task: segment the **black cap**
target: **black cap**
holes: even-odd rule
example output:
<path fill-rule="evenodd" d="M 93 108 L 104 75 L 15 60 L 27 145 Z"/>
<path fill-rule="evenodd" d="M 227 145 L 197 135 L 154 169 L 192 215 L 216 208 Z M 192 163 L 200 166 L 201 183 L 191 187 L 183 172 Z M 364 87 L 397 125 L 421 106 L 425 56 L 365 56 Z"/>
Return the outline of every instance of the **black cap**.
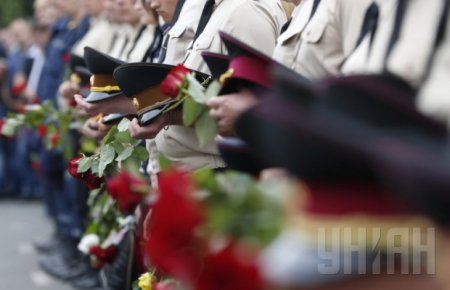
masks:
<path fill-rule="evenodd" d="M 253 48 L 231 35 L 221 31 L 219 34 L 228 52 L 229 62 L 229 67 L 227 71 L 222 77 L 223 87 L 220 94 L 228 94 L 238 91 L 243 88 L 251 88 L 255 87 L 271 88 L 273 85 L 273 79 L 271 74 L 272 68 L 276 63 L 275 61 L 263 53 Z"/>
<path fill-rule="evenodd" d="M 89 47 L 85 47 L 84 52 L 84 57 L 87 67 L 92 74 L 91 81 L 91 92 L 85 100 L 89 102 L 95 102 L 114 97 L 122 94 L 113 76 L 114 70 L 119 66 L 126 63 Z"/>
<path fill-rule="evenodd" d="M 224 137 L 226 138 L 221 138 L 216 141 L 218 149 L 222 158 L 227 165 L 228 168 L 248 173 L 257 176 L 263 169 L 267 168 L 262 160 L 258 159 L 253 153 L 252 148 L 247 145 L 242 139 L 235 137 Z"/>
<path fill-rule="evenodd" d="M 109 114 L 106 116 L 102 118 L 102 123 L 106 125 L 111 125 L 119 123 L 123 118 L 126 118 L 131 119 L 133 116 L 134 115 L 126 114 L 112 113 L 114 114 Z"/>
<path fill-rule="evenodd" d="M 70 54 L 69 66 L 72 72 L 73 71 L 74 71 L 76 67 L 86 67 L 85 61 L 84 58 L 74 54 Z"/>
<path fill-rule="evenodd" d="M 124 94 L 132 99 L 136 109 L 140 124 L 145 125 L 149 124 L 155 118 L 162 114 L 169 104 L 173 104 L 175 100 L 172 98 L 163 94 L 160 89 L 160 85 L 167 75 L 174 67 L 170 65 L 149 63 L 135 63 L 131 64 L 126 64 L 119 67 L 114 71 L 114 76 L 119 86 Z M 199 72 L 195 72 L 197 78 L 201 81 L 209 78 L 209 76 Z"/>
<path fill-rule="evenodd" d="M 365 75 L 325 80 L 314 101 L 305 105 L 283 96 L 267 97 L 256 106 L 245 113 L 237 120 L 236 132 L 251 146 L 258 157 L 271 163 L 271 165 L 284 167 L 305 180 L 318 179 L 325 182 L 334 179 L 364 179 L 391 189 L 409 206 L 430 216 L 442 225 L 450 226 L 450 215 L 448 211 L 450 186 L 450 148 L 446 126 L 431 119 L 418 112 L 413 103 L 414 92 L 387 76 L 369 76 Z"/>
<path fill-rule="evenodd" d="M 211 72 L 211 74 L 214 79 L 218 79 L 228 70 L 229 64 L 229 57 L 226 55 L 211 52 L 207 51 L 205 51 L 201 53 L 201 54 L 208 67 Z"/>

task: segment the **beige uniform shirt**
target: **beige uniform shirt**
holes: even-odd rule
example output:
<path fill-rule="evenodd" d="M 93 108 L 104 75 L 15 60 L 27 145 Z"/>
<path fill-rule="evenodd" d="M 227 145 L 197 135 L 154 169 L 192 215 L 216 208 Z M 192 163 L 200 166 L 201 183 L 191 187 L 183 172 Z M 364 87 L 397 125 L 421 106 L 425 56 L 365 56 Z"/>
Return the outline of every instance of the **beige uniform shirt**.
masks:
<path fill-rule="evenodd" d="M 318 78 L 330 75 L 335 75 L 339 73 L 342 65 L 347 57 L 351 54 L 356 45 L 361 29 L 365 13 L 372 0 L 322 0 L 317 9 L 314 17 L 310 19 L 311 12 L 313 7 L 313 0 L 303 0 L 301 4 L 294 10 L 292 21 L 288 29 L 278 38 L 276 47 L 273 56 L 274 59 L 301 74 L 307 77 L 314 78 Z"/>
<path fill-rule="evenodd" d="M 450 19 L 449 19 L 446 30 L 446 34 L 442 44 L 438 49 L 434 58 L 429 76 L 429 77 L 425 82 L 419 92 L 417 100 L 417 106 L 423 113 L 434 118 L 442 121 L 450 125 Z"/>
<path fill-rule="evenodd" d="M 182 62 L 188 48 L 192 42 L 196 31 L 203 8 L 207 0 L 186 0 L 183 6 L 177 21 L 167 33 L 163 41 L 166 50 L 166 54 L 163 64 L 176 65 Z M 149 160 L 147 168 L 147 172 L 150 176 L 152 185 L 155 189 L 157 186 L 157 179 L 156 175 L 160 170 L 158 162 L 158 150 L 155 139 L 146 140 L 146 146 L 149 153 Z"/>
<path fill-rule="evenodd" d="M 434 42 L 439 24 L 441 12 L 443 8 L 443 1 L 415 0 L 409 0 L 408 6 L 400 34 L 401 36 L 397 42 L 387 60 L 386 69 L 390 72 L 402 78 L 415 88 L 419 87 L 424 80 L 430 55 L 434 49 Z M 369 36 L 366 37 L 361 44 L 348 59 L 344 65 L 342 70 L 344 74 L 367 73 L 378 73 L 383 72 L 386 53 L 393 29 L 395 18 L 397 5 L 397 1 L 391 0 L 374 0 L 379 5 L 380 13 L 377 30 L 371 47 L 369 50 Z"/>
<path fill-rule="evenodd" d="M 210 20 L 202 33 L 194 43 L 186 54 L 184 64 L 192 69 L 208 73 L 210 72 L 201 56 L 201 52 L 206 51 L 221 53 L 226 53 L 225 47 L 221 41 L 218 32 L 222 30 L 231 34 L 253 46 L 258 48 L 266 54 L 271 55 L 275 46 L 275 42 L 279 32 L 286 19 L 280 3 L 275 0 L 216 0 L 216 6 Z M 203 147 L 198 143 L 194 129 L 181 126 L 172 125 L 166 130 L 161 130 L 155 139 L 158 151 L 163 154 L 173 162 L 186 166 L 192 169 L 206 166 L 213 168 L 224 167 L 225 165 L 218 153 L 214 142 Z"/>
<path fill-rule="evenodd" d="M 135 39 L 140 27 L 140 25 L 134 26 L 127 24 L 121 24 L 117 26 L 116 35 L 116 39 L 113 47 L 109 54 L 110 56 L 126 61 L 128 53 L 132 47 Z"/>
<path fill-rule="evenodd" d="M 126 61 L 129 62 L 141 62 L 143 58 L 153 41 L 155 33 L 156 25 L 147 25 L 140 35 L 139 39 L 135 42 L 133 47 L 131 47 L 127 54 Z"/>
<path fill-rule="evenodd" d="M 73 49 L 73 53 L 78 56 L 83 57 L 84 53 L 84 47 L 88 46 L 97 50 L 104 53 L 107 53 L 112 41 L 113 33 L 114 31 L 112 27 L 110 22 L 103 16 L 99 16 L 98 18 L 91 18 L 91 21 L 89 30 L 81 40 L 75 45 Z"/>
<path fill-rule="evenodd" d="M 163 43 L 166 49 L 166 55 L 163 63 L 173 65 L 177 65 L 183 61 L 188 47 L 191 45 L 200 19 L 203 8 L 207 0 L 186 0 L 183 6 L 178 20 L 172 27 L 165 36 Z"/>

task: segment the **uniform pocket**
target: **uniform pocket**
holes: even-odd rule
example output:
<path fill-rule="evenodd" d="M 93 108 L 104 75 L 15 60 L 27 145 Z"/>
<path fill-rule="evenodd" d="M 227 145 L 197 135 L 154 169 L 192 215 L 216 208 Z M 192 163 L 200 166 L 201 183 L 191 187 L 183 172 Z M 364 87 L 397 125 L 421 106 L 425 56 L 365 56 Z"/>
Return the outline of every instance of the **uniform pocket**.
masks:
<path fill-rule="evenodd" d="M 206 35 L 201 35 L 196 41 L 193 48 L 196 50 L 209 50 L 210 47 L 214 38 L 210 36 Z"/>
<path fill-rule="evenodd" d="M 302 35 L 302 39 L 306 42 L 311 43 L 318 43 L 321 39 L 325 31 L 327 24 L 326 22 L 316 22 L 312 21 L 306 28 Z"/>

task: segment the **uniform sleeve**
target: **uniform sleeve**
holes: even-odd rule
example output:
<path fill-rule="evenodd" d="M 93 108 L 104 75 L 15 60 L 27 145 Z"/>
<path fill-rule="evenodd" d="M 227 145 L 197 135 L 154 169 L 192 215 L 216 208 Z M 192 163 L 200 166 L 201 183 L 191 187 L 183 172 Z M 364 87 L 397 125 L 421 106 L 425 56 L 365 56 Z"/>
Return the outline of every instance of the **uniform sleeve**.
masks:
<path fill-rule="evenodd" d="M 278 29 L 276 19 L 268 9 L 256 1 L 247 1 L 237 9 L 232 15 L 224 24 L 221 30 L 222 30 L 232 35 L 253 47 L 257 48 L 262 52 L 268 55 L 272 55 L 278 35 Z M 250 24 L 253 28 L 249 29 Z"/>

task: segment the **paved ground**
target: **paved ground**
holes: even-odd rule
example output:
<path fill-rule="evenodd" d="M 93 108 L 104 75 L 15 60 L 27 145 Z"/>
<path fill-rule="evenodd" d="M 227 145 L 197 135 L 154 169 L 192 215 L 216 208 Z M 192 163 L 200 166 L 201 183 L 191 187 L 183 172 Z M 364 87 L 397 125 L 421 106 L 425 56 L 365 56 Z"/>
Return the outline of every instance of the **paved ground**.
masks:
<path fill-rule="evenodd" d="M 48 222 L 45 218 L 43 209 L 41 203 L 37 202 L 21 201 L 8 201 L 0 200 L 0 289 L 5 290 L 70 290 L 74 288 L 53 279 L 40 270 L 38 266 L 39 255 L 33 250 L 32 241 L 47 236 L 51 230 Z"/>

